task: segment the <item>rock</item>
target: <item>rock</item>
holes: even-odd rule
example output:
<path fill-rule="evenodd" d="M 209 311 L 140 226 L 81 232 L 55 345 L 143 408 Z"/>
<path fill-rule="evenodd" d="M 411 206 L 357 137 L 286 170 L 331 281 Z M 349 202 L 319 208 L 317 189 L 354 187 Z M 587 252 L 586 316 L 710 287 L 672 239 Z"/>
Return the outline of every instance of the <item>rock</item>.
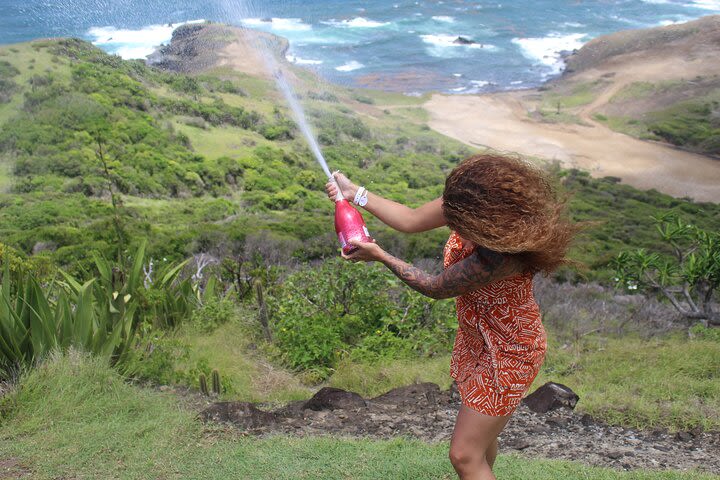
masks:
<path fill-rule="evenodd" d="M 219 422 L 231 423 L 243 429 L 257 428 L 272 425 L 276 423 L 277 419 L 274 414 L 260 410 L 249 402 L 217 402 L 201 412 L 200 415 L 204 420 L 213 420 Z"/>
<path fill-rule="evenodd" d="M 690 433 L 682 431 L 680 431 L 676 433 L 675 437 L 677 440 L 684 441 L 689 441 L 692 439 L 692 435 Z"/>
<path fill-rule="evenodd" d="M 624 453 L 620 451 L 612 451 L 607 453 L 607 457 L 611 459 L 616 460 L 624 456 Z"/>
<path fill-rule="evenodd" d="M 564 385 L 552 382 L 548 382 L 539 388 L 530 395 L 523 399 L 523 403 L 534 412 L 539 413 L 546 413 L 549 411 L 564 407 L 572 410 L 576 406 L 579 396 L 573 392 L 570 388 Z"/>
<path fill-rule="evenodd" d="M 583 414 L 580 419 L 581 424 L 584 426 L 588 426 L 592 425 L 596 423 L 594 419 L 589 415 L 587 414 Z"/>
<path fill-rule="evenodd" d="M 456 401 L 460 401 L 461 399 L 458 388 L 457 383 L 453 381 L 450 388 L 450 396 L 451 400 Z"/>
<path fill-rule="evenodd" d="M 503 444 L 503 448 L 504 447 L 516 450 L 523 450 L 531 446 L 531 445 L 527 440 L 521 439 L 516 439 Z"/>
<path fill-rule="evenodd" d="M 551 417 L 547 419 L 546 418 L 546 423 L 551 426 L 553 426 L 559 428 L 566 428 L 568 425 L 569 421 L 567 418 L 559 417 Z"/>
<path fill-rule="evenodd" d="M 475 44 L 476 42 L 472 40 L 465 37 L 459 36 L 453 41 L 454 44 L 463 45 L 468 45 Z"/>
<path fill-rule="evenodd" d="M 425 406 L 436 405 L 441 395 L 440 387 L 437 384 L 428 382 L 418 383 L 396 388 L 372 399 L 374 403 L 394 404 L 400 406 L 409 404 L 414 406 L 421 405 Z"/>
<path fill-rule="evenodd" d="M 332 387 L 325 387 L 320 390 L 309 400 L 303 406 L 304 409 L 309 409 L 314 410 L 364 408 L 367 406 L 366 402 L 359 394 Z"/>
<path fill-rule="evenodd" d="M 52 252 L 57 249 L 57 245 L 53 242 L 37 242 L 32 249 L 32 254 L 34 255 L 46 251 Z"/>

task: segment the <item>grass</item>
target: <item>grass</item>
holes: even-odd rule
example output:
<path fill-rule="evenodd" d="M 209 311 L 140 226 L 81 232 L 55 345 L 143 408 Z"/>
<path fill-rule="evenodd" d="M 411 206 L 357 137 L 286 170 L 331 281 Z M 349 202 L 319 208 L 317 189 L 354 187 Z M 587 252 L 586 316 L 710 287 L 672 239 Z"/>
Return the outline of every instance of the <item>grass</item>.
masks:
<path fill-rule="evenodd" d="M 640 428 L 661 426 L 673 429 L 689 429 L 696 426 L 716 430 L 720 428 L 720 343 L 708 340 L 690 339 L 676 335 L 646 340 L 635 338 L 586 338 L 577 344 L 566 347 L 551 344 L 544 367 L 535 382 L 536 387 L 550 380 L 569 385 L 580 397 L 578 409 L 610 423 Z"/>
<path fill-rule="evenodd" d="M 697 426 L 713 430 L 720 429 L 720 343 L 710 339 L 687 338 L 680 334 L 648 339 L 590 336 L 575 340 L 548 326 L 549 347 L 545 363 L 532 388 L 536 388 L 548 381 L 566 384 L 579 394 L 578 412 L 587 413 L 608 423 L 641 428 L 664 427 L 674 430 L 687 430 Z M 388 360 L 369 364 L 342 359 L 327 382 L 308 387 L 313 377 L 297 375 L 269 362 L 260 352 L 264 351 L 262 341 L 256 338 L 249 319 L 252 313 L 245 311 L 245 320 L 228 322 L 210 334 L 201 335 L 191 330 L 181 330 L 178 339 L 190 346 L 190 356 L 179 365 L 181 369 L 189 370 L 199 362 L 218 369 L 233 389 L 223 398 L 246 401 L 262 401 L 277 404 L 310 397 L 314 391 L 325 385 L 356 392 L 365 397 L 374 397 L 394 388 L 414 383 L 432 382 L 447 390 L 451 384 L 449 369 L 450 355 L 402 360 Z"/>
<path fill-rule="evenodd" d="M 225 394 L 226 398 L 243 401 L 277 403 L 283 403 L 294 400 L 309 398 L 314 391 L 301 383 L 298 377 L 284 369 L 273 365 L 256 353 L 252 353 L 247 329 L 241 322 L 231 321 L 221 326 L 208 335 L 199 335 L 191 329 L 182 329 L 177 338 L 190 346 L 190 356 L 185 362 L 177 365 L 181 368 L 190 368 L 199 362 L 205 362 L 212 368 L 216 368 L 232 387 L 232 391 Z"/>
<path fill-rule="evenodd" d="M 275 143 L 267 140 L 259 134 L 236 127 L 225 126 L 221 127 L 209 127 L 205 129 L 187 125 L 177 120 L 173 125 L 176 130 L 188 136 L 195 151 L 202 155 L 213 159 L 224 156 L 235 158 L 251 155 L 254 149 L 260 146 L 275 146 Z"/>
<path fill-rule="evenodd" d="M 409 360 L 398 360 L 388 363 L 366 364 L 344 361 L 339 364 L 329 381 L 329 385 L 335 387 L 359 393 L 365 397 L 374 397 L 384 393 L 393 388 L 414 383 L 430 382 L 438 384 L 442 390 L 450 388 L 452 380 L 449 374 L 450 354 L 431 358 L 420 358 Z"/>
<path fill-rule="evenodd" d="M 456 477 L 447 457 L 448 443 L 428 444 L 406 438 L 378 441 L 329 437 L 295 438 L 277 436 L 261 439 L 240 436 L 223 428 L 203 425 L 171 395 L 129 385 L 100 361 L 71 351 L 68 355 L 54 357 L 22 379 L 20 388 L 2 400 L 3 417 L 0 426 L 0 457 L 19 459 L 35 479 L 72 478 L 174 479 L 183 478 L 225 479 L 230 478 L 275 479 L 321 478 L 334 479 L 452 479 Z M 558 478 L 652 480 L 658 479 L 703 480 L 717 478 L 707 474 L 670 472 L 621 472 L 562 461 L 537 460 L 501 455 L 495 468 L 499 478 L 548 480 Z"/>
<path fill-rule="evenodd" d="M 590 82 L 583 82 L 571 85 L 561 90 L 550 90 L 543 93 L 542 100 L 539 109 L 543 111 L 548 111 L 557 110 L 558 103 L 563 108 L 573 108 L 589 104 L 594 100 L 598 93 L 608 82 L 600 79 Z"/>
<path fill-rule="evenodd" d="M 675 89 L 681 88 L 685 83 L 684 81 L 674 80 L 667 80 L 655 83 L 647 82 L 633 82 L 625 86 L 612 97 L 609 101 L 609 103 L 620 103 L 626 101 L 646 98 L 654 94 L 664 92 Z"/>
<path fill-rule="evenodd" d="M 610 129 L 633 137 L 645 140 L 658 140 L 658 137 L 650 132 L 646 124 L 633 118 L 618 116 L 610 116 L 598 113 L 593 115 L 594 119 L 605 124 Z"/>

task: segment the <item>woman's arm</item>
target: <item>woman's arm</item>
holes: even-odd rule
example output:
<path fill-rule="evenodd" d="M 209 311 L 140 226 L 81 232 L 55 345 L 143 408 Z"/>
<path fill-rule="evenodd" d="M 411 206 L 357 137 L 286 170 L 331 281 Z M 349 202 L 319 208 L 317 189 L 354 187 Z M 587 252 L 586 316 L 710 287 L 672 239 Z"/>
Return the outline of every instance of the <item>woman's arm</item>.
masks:
<path fill-rule="evenodd" d="M 368 192 L 368 201 L 364 208 L 388 226 L 404 233 L 416 233 L 434 229 L 446 225 L 445 219 L 442 212 L 442 199 L 438 198 L 414 209 L 372 193 Z M 350 182 L 344 175 L 339 173 L 333 174 L 345 198 L 352 202 L 359 187 Z M 334 199 L 338 188 L 330 181 L 326 186 L 330 198 Z"/>
<path fill-rule="evenodd" d="M 349 255 L 341 255 L 346 259 L 356 261 L 380 261 L 385 265 L 399 278 L 410 287 L 422 294 L 435 299 L 439 299 L 455 297 L 477 289 L 491 282 L 523 272 L 523 265 L 518 261 L 489 250 L 478 247 L 470 256 L 454 264 L 437 275 L 431 275 L 391 255 L 383 250 L 377 244 L 351 241 L 358 249 Z"/>

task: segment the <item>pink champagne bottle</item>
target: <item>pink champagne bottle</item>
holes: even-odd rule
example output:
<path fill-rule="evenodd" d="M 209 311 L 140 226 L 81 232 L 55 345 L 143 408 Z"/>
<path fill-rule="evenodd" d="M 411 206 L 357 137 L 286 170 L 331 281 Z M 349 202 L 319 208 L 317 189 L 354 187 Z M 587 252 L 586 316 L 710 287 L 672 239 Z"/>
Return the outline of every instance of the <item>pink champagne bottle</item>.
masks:
<path fill-rule="evenodd" d="M 362 216 L 360 212 L 349 203 L 342 195 L 338 186 L 338 194 L 335 201 L 335 229 L 342 249 L 345 254 L 349 254 L 358 248 L 349 244 L 350 240 L 357 240 L 363 242 L 371 242 L 372 240 L 369 233 Z"/>

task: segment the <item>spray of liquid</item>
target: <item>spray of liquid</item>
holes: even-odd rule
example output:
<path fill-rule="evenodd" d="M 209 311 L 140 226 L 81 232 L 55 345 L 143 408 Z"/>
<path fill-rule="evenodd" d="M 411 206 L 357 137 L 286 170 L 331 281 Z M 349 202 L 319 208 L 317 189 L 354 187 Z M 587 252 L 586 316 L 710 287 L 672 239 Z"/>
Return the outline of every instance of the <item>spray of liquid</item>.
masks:
<path fill-rule="evenodd" d="M 306 139 L 313 153 L 329 180 L 335 181 L 329 169 L 325 159 L 307 121 L 304 112 L 295 95 L 292 88 L 285 77 L 281 70 L 277 70 L 274 76 L 277 84 L 290 106 L 296 121 L 299 127 Z M 342 198 L 340 193 L 338 188 L 338 198 Z"/>
<path fill-rule="evenodd" d="M 276 56 L 277 46 L 272 43 L 267 36 L 250 34 L 244 37 L 254 45 L 254 50 L 260 53 L 265 65 L 267 72 L 271 72 L 279 89 L 290 107 L 297 125 L 306 139 L 310 149 L 330 181 L 336 183 L 337 191 L 335 199 L 335 229 L 343 252 L 349 254 L 358 248 L 353 242 L 368 242 L 372 241 L 361 214 L 358 210 L 351 206 L 345 198 L 330 171 L 308 122 L 303 109 L 300 104 L 287 77 L 280 66 Z M 252 0 L 225 0 L 224 4 L 230 15 L 235 15 L 237 20 L 247 18 Z M 246 14 L 237 18 L 242 13 Z"/>
<path fill-rule="evenodd" d="M 335 182 L 330 170 L 313 133 L 309 123 L 293 89 L 277 60 L 271 44 L 264 37 L 256 35 L 248 36 L 256 51 L 260 52 L 268 72 L 271 72 L 279 89 L 282 93 L 291 109 L 296 122 L 307 142 L 313 154 L 329 180 Z M 229 18 L 237 23 L 241 23 L 242 19 L 259 15 L 253 15 L 261 13 L 252 0 L 224 0 L 223 6 Z M 339 188 L 336 200 L 343 198 Z"/>

